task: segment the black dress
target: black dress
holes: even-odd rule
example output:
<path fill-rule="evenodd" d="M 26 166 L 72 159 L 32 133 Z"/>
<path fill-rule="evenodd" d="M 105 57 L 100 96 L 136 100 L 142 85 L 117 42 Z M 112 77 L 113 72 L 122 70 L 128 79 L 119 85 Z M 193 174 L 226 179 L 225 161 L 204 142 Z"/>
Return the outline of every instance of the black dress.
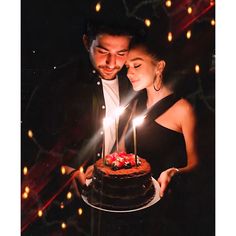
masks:
<path fill-rule="evenodd" d="M 180 168 L 186 165 L 186 149 L 183 134 L 170 129 L 163 126 L 154 121 L 161 113 L 163 114 L 167 109 L 180 99 L 173 94 L 172 94 L 155 103 L 148 112 L 147 110 L 147 115 L 142 125 L 136 127 L 137 137 L 137 152 L 139 156 L 145 158 L 151 165 L 153 177 L 157 179 L 162 171 L 172 167 Z M 138 102 L 137 107 L 138 113 L 142 113 L 146 109 L 145 104 L 147 100 L 143 99 Z M 133 152 L 133 146 L 132 133 L 127 142 L 128 152 Z"/>

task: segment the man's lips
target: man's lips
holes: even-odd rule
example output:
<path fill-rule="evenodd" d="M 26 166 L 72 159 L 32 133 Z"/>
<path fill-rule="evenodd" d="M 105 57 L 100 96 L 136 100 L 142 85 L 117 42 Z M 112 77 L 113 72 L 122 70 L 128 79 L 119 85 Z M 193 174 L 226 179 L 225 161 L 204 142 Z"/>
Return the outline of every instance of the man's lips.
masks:
<path fill-rule="evenodd" d="M 120 69 L 117 67 L 113 68 L 101 67 L 99 68 L 106 73 L 112 73 L 118 70 Z"/>

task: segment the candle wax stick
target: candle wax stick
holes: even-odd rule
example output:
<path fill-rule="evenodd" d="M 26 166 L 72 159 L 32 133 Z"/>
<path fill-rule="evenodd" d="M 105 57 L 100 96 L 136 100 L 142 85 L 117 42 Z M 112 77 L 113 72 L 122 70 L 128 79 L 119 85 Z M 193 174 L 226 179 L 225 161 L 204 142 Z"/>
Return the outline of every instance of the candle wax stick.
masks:
<path fill-rule="evenodd" d="M 135 159 L 136 167 L 138 165 L 137 160 L 137 147 L 136 132 L 136 127 L 134 123 L 133 128 L 133 132 L 134 146 L 134 151 Z"/>
<path fill-rule="evenodd" d="M 119 150 L 117 149 L 119 149 L 118 144 L 118 125 L 119 121 L 116 117 L 115 121 L 115 125 L 116 139 L 116 148 L 117 154 Z"/>

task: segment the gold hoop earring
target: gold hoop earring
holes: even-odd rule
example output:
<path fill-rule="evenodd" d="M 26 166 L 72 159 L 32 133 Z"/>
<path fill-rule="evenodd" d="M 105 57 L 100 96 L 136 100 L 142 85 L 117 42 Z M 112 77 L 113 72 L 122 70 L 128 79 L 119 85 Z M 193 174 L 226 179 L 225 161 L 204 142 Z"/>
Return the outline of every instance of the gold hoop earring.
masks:
<path fill-rule="evenodd" d="M 162 73 L 159 77 L 159 84 L 160 84 L 159 88 L 157 88 L 155 87 L 155 83 L 157 76 L 154 78 L 153 85 L 154 90 L 158 92 L 159 90 L 160 92 L 160 90 L 162 86 L 161 87 L 162 79 Z"/>

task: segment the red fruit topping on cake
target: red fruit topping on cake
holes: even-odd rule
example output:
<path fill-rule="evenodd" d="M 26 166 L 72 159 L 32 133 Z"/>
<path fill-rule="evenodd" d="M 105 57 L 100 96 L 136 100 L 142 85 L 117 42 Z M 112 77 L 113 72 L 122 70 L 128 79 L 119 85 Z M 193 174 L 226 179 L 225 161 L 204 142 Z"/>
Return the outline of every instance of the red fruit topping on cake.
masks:
<path fill-rule="evenodd" d="M 135 159 L 135 155 L 133 154 L 128 154 L 125 152 L 122 152 L 118 153 L 114 153 L 110 154 L 105 157 L 105 165 L 109 166 L 114 170 L 116 170 L 124 168 L 130 168 L 136 165 Z M 141 163 L 138 157 L 138 165 L 142 164 Z"/>

